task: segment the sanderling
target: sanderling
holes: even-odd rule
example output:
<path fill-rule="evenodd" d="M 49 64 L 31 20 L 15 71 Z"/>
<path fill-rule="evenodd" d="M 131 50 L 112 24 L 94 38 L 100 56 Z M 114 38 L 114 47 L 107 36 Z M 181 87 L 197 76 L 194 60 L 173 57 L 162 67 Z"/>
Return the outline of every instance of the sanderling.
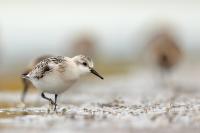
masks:
<path fill-rule="evenodd" d="M 22 74 L 23 75 L 27 75 L 34 67 L 36 65 L 43 60 L 47 58 L 52 57 L 52 55 L 42 55 L 44 56 L 40 56 L 37 58 L 32 60 L 25 69 Z M 24 78 L 22 78 L 23 87 L 23 91 L 21 97 L 21 102 L 25 103 L 23 102 L 25 102 L 25 97 L 30 86 L 32 85 L 30 81 Z"/>
<path fill-rule="evenodd" d="M 72 58 L 62 56 L 52 57 L 45 59 L 39 63 L 27 74 L 23 75 L 23 78 L 25 78 L 31 81 L 35 87 L 39 89 L 41 92 L 41 97 L 51 102 L 54 106 L 54 110 L 56 110 L 57 103 L 57 99 L 58 95 L 62 93 L 71 87 L 80 77 L 81 76 L 88 73 L 91 73 L 97 76 L 102 79 L 104 78 L 100 75 L 100 74 L 96 72 L 93 66 L 93 61 L 88 57 L 81 55 L 79 55 Z M 56 94 L 55 95 L 55 100 L 49 99 L 51 98 L 46 97 L 44 93 Z"/>
<path fill-rule="evenodd" d="M 154 38 L 152 40 L 150 44 L 151 44 L 152 52 L 154 60 L 162 72 L 168 72 L 170 70 L 179 63 L 183 55 L 182 51 L 178 45 L 175 39 L 167 32 L 163 31 Z"/>

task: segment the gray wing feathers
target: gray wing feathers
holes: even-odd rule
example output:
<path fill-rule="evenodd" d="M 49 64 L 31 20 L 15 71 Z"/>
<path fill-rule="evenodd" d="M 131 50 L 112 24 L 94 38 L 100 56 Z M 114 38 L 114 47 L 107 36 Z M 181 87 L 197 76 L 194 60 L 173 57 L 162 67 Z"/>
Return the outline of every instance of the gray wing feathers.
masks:
<path fill-rule="evenodd" d="M 47 73 L 51 72 L 53 68 L 48 64 L 59 64 L 63 62 L 64 61 L 65 61 L 63 56 L 58 56 L 56 57 L 52 57 L 45 59 L 36 65 L 33 69 L 28 75 L 32 78 L 34 78 L 39 79 L 44 77 Z"/>

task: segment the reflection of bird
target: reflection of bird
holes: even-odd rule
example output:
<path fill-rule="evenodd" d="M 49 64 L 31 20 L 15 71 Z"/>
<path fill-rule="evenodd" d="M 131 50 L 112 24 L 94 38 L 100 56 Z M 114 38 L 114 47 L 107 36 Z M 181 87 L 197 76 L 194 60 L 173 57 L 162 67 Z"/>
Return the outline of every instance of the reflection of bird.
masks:
<path fill-rule="evenodd" d="M 31 62 L 23 73 L 23 75 L 25 75 L 29 73 L 33 68 L 33 67 L 41 61 L 47 58 L 52 57 L 51 55 L 43 55 L 45 56 L 41 56 L 37 58 L 32 61 Z M 24 78 L 22 78 L 23 86 L 24 87 L 23 90 L 21 98 L 21 101 L 24 102 L 25 101 L 25 97 L 30 86 L 31 86 L 31 82 L 28 80 Z"/>
<path fill-rule="evenodd" d="M 54 106 L 54 110 L 56 110 L 57 102 L 57 96 L 65 91 L 71 87 L 80 77 L 80 76 L 90 72 L 103 79 L 103 77 L 101 76 L 94 70 L 93 65 L 93 61 L 88 57 L 81 55 L 79 55 L 72 58 L 60 56 L 47 58 L 39 63 L 27 74 L 23 75 L 23 78 L 25 78 L 31 81 L 35 87 L 39 89 L 41 92 L 41 97 L 51 102 Z M 54 101 L 51 99 L 45 96 L 44 93 L 56 94 L 55 95 L 55 99 Z"/>

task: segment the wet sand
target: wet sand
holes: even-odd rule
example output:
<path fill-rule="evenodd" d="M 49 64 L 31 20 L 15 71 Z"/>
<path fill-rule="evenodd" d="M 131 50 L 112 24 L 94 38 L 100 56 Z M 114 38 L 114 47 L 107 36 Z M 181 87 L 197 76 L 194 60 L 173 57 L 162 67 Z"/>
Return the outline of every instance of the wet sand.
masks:
<path fill-rule="evenodd" d="M 132 74 L 131 73 L 125 76 L 106 77 L 104 81 L 96 79 L 81 82 L 76 85 L 73 90 L 68 91 L 59 98 L 57 112 L 55 112 L 49 107 L 48 102 L 40 98 L 39 93 L 34 93 L 28 94 L 26 107 L 19 103 L 20 93 L 13 93 L 5 92 L 0 94 L 0 127 L 1 133 L 19 132 L 22 133 L 28 132 L 32 133 L 59 132 L 83 132 L 88 133 L 97 132 L 121 132 L 125 133 L 134 132 L 159 132 L 168 133 L 175 132 L 179 133 L 190 132 L 199 132 L 200 126 L 200 86 L 198 82 L 198 78 L 189 81 L 188 79 L 194 78 L 193 74 L 183 73 L 188 76 L 183 76 L 183 74 L 178 74 L 175 78 L 171 77 L 173 80 L 165 84 L 161 84 L 159 78 L 158 78 L 150 72 L 143 71 Z"/>

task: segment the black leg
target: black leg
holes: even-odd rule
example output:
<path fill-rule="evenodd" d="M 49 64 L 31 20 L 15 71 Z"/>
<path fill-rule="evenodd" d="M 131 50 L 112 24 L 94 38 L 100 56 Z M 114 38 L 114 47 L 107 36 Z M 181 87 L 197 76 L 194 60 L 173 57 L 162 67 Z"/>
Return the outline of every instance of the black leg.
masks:
<path fill-rule="evenodd" d="M 27 93 L 29 85 L 29 81 L 26 81 L 28 80 L 23 78 L 22 80 L 24 88 L 23 89 L 22 96 L 21 97 L 21 101 L 24 102 L 25 101 L 25 97 Z"/>
<path fill-rule="evenodd" d="M 51 102 L 52 105 L 55 105 L 55 103 L 52 99 L 48 98 L 43 94 L 45 93 L 41 93 L 42 98 L 43 98 Z"/>
<path fill-rule="evenodd" d="M 54 111 L 56 111 L 57 103 L 57 99 L 58 95 L 56 93 L 55 96 L 55 102 L 54 107 Z"/>

